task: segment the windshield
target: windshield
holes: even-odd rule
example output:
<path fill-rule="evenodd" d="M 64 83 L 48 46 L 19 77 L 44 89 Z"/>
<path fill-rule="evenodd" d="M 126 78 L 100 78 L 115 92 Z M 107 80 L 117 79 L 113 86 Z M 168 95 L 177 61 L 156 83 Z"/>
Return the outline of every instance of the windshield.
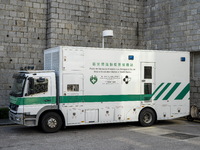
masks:
<path fill-rule="evenodd" d="M 25 77 L 24 77 L 20 75 L 18 76 L 14 75 L 14 81 L 11 92 L 10 93 L 11 96 L 22 97 L 24 84 L 25 81 Z"/>

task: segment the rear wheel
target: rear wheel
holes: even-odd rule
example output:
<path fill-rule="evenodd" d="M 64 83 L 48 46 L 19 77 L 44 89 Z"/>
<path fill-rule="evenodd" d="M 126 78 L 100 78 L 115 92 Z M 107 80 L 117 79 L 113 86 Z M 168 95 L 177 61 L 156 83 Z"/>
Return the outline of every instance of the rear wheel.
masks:
<path fill-rule="evenodd" d="M 191 122 L 194 121 L 194 120 L 190 114 L 188 117 L 187 115 L 187 120 Z"/>
<path fill-rule="evenodd" d="M 49 112 L 47 113 L 42 116 L 40 124 L 41 128 L 44 132 L 51 133 L 56 132 L 60 130 L 62 126 L 62 120 L 59 114 L 58 114 L 54 112 Z"/>
<path fill-rule="evenodd" d="M 156 120 L 156 116 L 154 111 L 152 109 L 146 108 L 147 109 L 143 109 L 140 114 L 139 119 L 140 124 L 145 127 L 150 126 L 154 124 Z"/>

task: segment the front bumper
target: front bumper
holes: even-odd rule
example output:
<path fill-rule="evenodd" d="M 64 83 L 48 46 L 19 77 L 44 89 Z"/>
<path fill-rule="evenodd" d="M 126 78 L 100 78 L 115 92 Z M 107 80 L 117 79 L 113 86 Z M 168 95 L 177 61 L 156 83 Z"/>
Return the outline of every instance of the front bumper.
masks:
<path fill-rule="evenodd" d="M 9 112 L 9 119 L 13 122 L 17 124 L 19 124 L 27 126 L 36 126 L 36 116 L 32 116 L 23 114 L 14 113 L 10 111 Z"/>
<path fill-rule="evenodd" d="M 18 114 L 12 113 L 10 110 L 9 112 L 9 120 L 10 120 L 15 123 L 18 124 L 24 125 L 22 124 L 24 124 L 23 121 L 24 115 L 22 114 Z"/>

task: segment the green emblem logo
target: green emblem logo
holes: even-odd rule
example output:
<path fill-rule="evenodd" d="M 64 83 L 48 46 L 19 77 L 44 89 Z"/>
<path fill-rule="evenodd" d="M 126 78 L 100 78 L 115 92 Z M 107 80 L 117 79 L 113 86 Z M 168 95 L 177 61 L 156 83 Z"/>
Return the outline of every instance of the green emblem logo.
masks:
<path fill-rule="evenodd" d="M 96 75 L 92 75 L 90 78 L 90 82 L 93 84 L 95 84 L 98 80 L 97 76 Z"/>

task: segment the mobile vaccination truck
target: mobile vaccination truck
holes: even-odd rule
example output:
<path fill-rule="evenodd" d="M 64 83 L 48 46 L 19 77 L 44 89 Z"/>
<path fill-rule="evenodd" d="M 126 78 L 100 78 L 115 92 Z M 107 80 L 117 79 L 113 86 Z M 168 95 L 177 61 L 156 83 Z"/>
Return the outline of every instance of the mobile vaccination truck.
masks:
<path fill-rule="evenodd" d="M 189 106 L 190 102 L 189 97 L 190 83 L 189 72 L 189 63 L 190 61 L 189 52 L 171 51 L 147 50 L 117 49 L 61 46 L 55 48 L 51 48 L 44 51 L 44 70 L 22 70 L 13 75 L 14 82 L 10 96 L 10 112 L 9 117 L 13 122 L 27 126 L 40 126 L 46 132 L 57 132 L 61 127 L 68 126 L 111 123 L 128 122 L 132 122 L 139 121 L 142 126 L 151 126 L 158 120 L 164 120 L 177 118 L 189 115 Z"/>

